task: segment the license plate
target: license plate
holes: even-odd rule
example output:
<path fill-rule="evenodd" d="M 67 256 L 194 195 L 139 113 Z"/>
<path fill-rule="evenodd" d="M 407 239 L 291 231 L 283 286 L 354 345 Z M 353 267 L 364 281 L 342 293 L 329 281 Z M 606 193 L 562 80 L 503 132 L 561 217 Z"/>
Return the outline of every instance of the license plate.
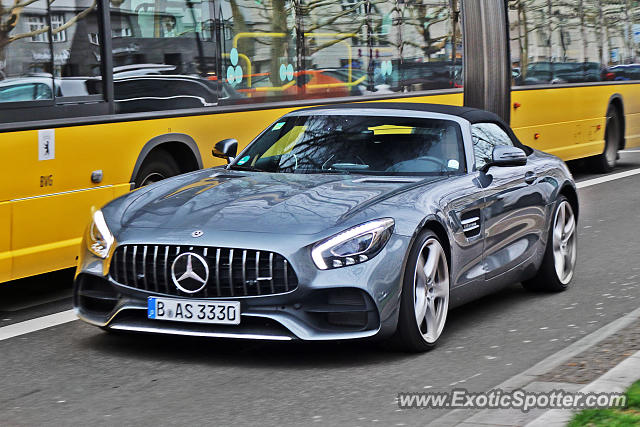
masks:
<path fill-rule="evenodd" d="M 236 325 L 240 323 L 240 302 L 236 301 L 216 301 L 162 298 L 148 297 L 148 319 L 215 324 L 229 324 Z"/>

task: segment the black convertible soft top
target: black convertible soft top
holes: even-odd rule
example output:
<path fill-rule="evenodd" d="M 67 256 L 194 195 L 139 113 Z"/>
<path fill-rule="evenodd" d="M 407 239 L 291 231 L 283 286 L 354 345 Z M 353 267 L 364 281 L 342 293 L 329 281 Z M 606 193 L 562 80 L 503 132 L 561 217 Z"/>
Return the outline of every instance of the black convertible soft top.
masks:
<path fill-rule="evenodd" d="M 302 109 L 302 111 L 332 109 L 377 109 L 410 110 L 446 114 L 462 117 L 472 123 L 483 122 L 504 122 L 495 114 L 487 111 L 469 107 L 463 107 L 440 104 L 401 102 L 363 102 L 361 103 L 355 103 L 335 104 L 323 106 L 318 106 Z"/>
<path fill-rule="evenodd" d="M 416 111 L 437 113 L 457 116 L 465 119 L 471 123 L 487 122 L 496 124 L 502 128 L 511 138 L 517 146 L 525 147 L 519 140 L 513 132 L 509 125 L 497 115 L 491 112 L 475 108 L 455 106 L 440 104 L 422 103 L 400 102 L 364 102 L 360 103 L 354 103 L 336 104 L 306 108 L 297 111 L 301 111 L 353 109 L 371 109 L 412 110 Z"/>

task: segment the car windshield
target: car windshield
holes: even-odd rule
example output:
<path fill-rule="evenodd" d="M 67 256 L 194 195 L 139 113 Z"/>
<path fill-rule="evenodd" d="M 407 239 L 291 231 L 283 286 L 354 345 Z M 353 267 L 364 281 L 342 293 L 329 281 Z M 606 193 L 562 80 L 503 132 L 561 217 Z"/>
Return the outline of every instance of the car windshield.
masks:
<path fill-rule="evenodd" d="M 456 122 L 450 120 L 398 117 L 352 115 L 320 115 L 287 116 L 274 124 L 262 134 L 231 164 L 230 168 L 282 173 L 330 173 L 392 175 L 444 175 L 465 173 L 464 153 L 460 128 Z"/>

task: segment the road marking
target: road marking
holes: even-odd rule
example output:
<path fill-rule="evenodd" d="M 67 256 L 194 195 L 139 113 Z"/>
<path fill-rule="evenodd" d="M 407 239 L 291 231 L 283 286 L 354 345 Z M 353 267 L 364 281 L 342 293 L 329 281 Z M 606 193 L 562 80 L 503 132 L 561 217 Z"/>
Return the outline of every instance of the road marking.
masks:
<path fill-rule="evenodd" d="M 60 312 L 45 316 L 17 323 L 9 325 L 4 327 L 0 327 L 0 341 L 51 327 L 77 320 L 77 317 L 74 310 L 69 310 Z"/>
<path fill-rule="evenodd" d="M 583 181 L 577 182 L 576 185 L 577 188 L 583 188 L 607 182 L 624 178 L 635 175 L 640 174 L 640 167 L 639 169 L 635 169 L 604 176 Z"/>

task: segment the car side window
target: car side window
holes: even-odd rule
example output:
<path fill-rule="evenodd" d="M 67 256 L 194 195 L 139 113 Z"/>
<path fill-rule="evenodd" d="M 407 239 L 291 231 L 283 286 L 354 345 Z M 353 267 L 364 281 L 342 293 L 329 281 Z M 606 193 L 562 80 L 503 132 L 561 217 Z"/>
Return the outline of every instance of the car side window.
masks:
<path fill-rule="evenodd" d="M 493 148 L 500 145 L 513 146 L 513 142 L 509 136 L 501 127 L 494 123 L 476 123 L 472 125 L 472 136 L 476 166 L 478 169 L 483 167 L 491 159 Z"/>

